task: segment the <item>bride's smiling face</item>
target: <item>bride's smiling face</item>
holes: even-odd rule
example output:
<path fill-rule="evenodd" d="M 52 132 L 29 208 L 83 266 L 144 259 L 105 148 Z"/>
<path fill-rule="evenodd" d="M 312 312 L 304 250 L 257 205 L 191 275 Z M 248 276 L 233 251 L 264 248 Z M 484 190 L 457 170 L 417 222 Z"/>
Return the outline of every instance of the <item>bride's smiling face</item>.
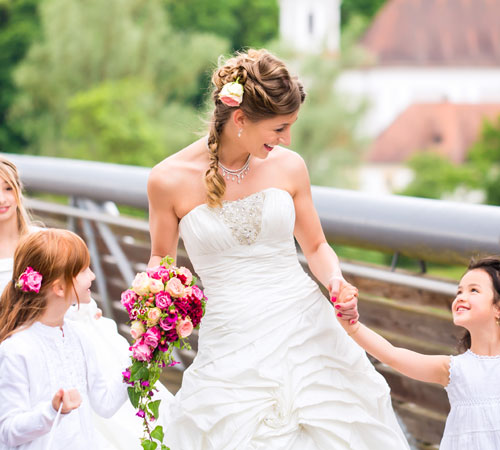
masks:
<path fill-rule="evenodd" d="M 253 122 L 247 119 L 241 129 L 242 130 L 240 138 L 244 146 L 246 151 L 256 157 L 261 158 L 266 158 L 276 145 L 290 146 L 291 140 L 291 126 L 297 119 L 299 111 L 286 115 L 279 115 L 271 118 Z"/>

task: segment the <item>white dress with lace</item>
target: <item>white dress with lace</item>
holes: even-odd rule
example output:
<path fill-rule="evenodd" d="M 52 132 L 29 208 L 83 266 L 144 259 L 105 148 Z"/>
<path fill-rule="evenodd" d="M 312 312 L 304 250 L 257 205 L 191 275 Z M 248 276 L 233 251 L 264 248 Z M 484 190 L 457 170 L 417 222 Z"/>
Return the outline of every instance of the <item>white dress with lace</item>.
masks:
<path fill-rule="evenodd" d="M 76 388 L 83 399 L 80 407 L 62 416 L 60 422 L 55 425 L 51 450 L 76 450 L 103 449 L 107 447 L 93 428 L 91 413 L 92 409 L 104 417 L 110 417 L 127 399 L 126 387 L 122 382 L 120 373 L 106 373 L 99 364 L 93 348 L 85 334 L 75 323 L 65 322 L 63 328 L 46 326 L 36 321 L 31 327 L 21 330 L 5 340 L 0 345 L 0 449 L 39 450 L 46 450 L 50 439 L 50 434 L 56 418 L 56 413 L 51 404 L 53 396 L 60 388 L 67 389 Z"/>
<path fill-rule="evenodd" d="M 382 376 L 376 372 L 363 351 L 347 335 L 337 322 L 334 310 L 317 285 L 303 270 L 298 261 L 293 234 L 295 215 L 293 200 L 287 191 L 271 188 L 234 202 L 225 202 L 222 209 L 211 209 L 205 204 L 195 208 L 180 221 L 180 232 L 191 261 L 202 282 L 208 299 L 206 313 L 200 329 L 198 353 L 192 365 L 185 371 L 182 386 L 175 399 L 162 413 L 165 421 L 166 443 L 173 450 L 323 450 L 340 449 L 367 450 L 403 450 L 409 448 L 392 410 L 388 386 Z"/>
<path fill-rule="evenodd" d="M 451 357 L 450 366 L 450 381 L 446 389 L 451 407 L 440 446 L 440 450 L 491 450 L 500 449 L 500 356 L 485 356 L 477 355 L 469 350 L 462 354 Z"/>

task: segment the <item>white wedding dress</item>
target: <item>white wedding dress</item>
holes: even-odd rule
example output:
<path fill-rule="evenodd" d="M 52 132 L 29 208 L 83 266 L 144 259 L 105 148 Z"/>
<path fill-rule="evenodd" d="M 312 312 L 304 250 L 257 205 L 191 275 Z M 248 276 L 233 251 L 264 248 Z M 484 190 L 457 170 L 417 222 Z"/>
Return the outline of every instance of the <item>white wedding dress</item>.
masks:
<path fill-rule="evenodd" d="M 392 410 L 388 386 L 382 376 L 376 372 L 363 351 L 348 336 L 337 322 L 334 310 L 317 285 L 303 270 L 298 261 L 293 235 L 295 216 L 293 200 L 288 192 L 273 187 L 236 201 L 226 202 L 219 211 L 200 204 L 180 221 L 180 232 L 191 261 L 202 281 L 208 301 L 199 336 L 199 349 L 193 363 L 184 373 L 182 387 L 173 401 L 162 411 L 166 434 L 165 442 L 173 450 L 323 450 L 342 449 L 367 450 L 403 450 L 409 447 Z"/>

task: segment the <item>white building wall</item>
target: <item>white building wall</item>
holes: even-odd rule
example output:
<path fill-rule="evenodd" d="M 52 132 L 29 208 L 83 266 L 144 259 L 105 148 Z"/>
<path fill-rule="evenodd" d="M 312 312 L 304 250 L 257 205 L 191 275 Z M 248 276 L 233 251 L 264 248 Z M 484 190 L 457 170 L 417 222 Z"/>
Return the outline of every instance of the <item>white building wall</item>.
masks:
<path fill-rule="evenodd" d="M 301 52 L 310 52 L 317 53 L 322 51 L 326 48 L 327 51 L 334 53 L 338 52 L 340 41 L 340 0 L 280 0 L 280 34 L 283 40 L 293 48 Z"/>
<path fill-rule="evenodd" d="M 371 106 L 360 129 L 366 136 L 375 137 L 394 121 L 399 114 L 412 104 L 418 102 L 439 102 L 445 100 L 454 103 L 500 103 L 500 68 L 385 68 L 380 67 L 366 70 L 353 70 L 343 72 L 337 81 L 336 88 L 341 92 L 352 95 L 367 98 Z"/>

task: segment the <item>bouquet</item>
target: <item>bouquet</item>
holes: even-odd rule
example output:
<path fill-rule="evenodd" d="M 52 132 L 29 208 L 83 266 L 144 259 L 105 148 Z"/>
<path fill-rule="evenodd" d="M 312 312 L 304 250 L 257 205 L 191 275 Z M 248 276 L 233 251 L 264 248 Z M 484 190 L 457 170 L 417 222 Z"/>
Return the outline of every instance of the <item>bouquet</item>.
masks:
<path fill-rule="evenodd" d="M 168 449 L 163 443 L 164 432 L 161 426 L 156 426 L 153 430 L 151 425 L 158 417 L 160 400 L 152 400 L 156 383 L 160 377 L 162 368 L 177 364 L 172 355 L 174 347 L 181 349 L 191 349 L 189 343 L 185 340 L 200 323 L 205 310 L 206 296 L 196 284 L 196 279 L 186 267 L 174 267 L 172 258 L 168 256 L 161 260 L 160 265 L 137 274 L 130 289 L 125 290 L 121 295 L 121 303 L 127 310 L 131 323 L 131 335 L 134 341 L 130 348 L 132 364 L 122 373 L 124 381 L 129 385 L 128 392 L 131 403 L 138 411 L 136 415 L 143 419 L 145 435 L 141 440 L 143 450 L 155 450 L 160 443 L 162 450 Z"/>

